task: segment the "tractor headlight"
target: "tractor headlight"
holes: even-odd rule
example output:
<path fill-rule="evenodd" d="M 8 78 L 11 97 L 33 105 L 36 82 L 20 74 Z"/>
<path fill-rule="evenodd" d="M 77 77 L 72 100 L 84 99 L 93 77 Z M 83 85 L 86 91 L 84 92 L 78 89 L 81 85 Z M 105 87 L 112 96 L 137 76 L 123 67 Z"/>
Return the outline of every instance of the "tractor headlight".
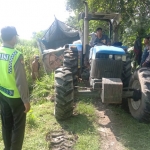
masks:
<path fill-rule="evenodd" d="M 113 55 L 109 55 L 109 59 L 112 59 L 113 57 Z"/>
<path fill-rule="evenodd" d="M 115 55 L 115 60 L 119 60 L 126 61 L 126 55 Z"/>
<path fill-rule="evenodd" d="M 122 61 L 126 61 L 126 55 L 123 55 L 122 57 Z"/>
<path fill-rule="evenodd" d="M 120 55 L 115 55 L 115 60 L 122 60 L 122 56 Z"/>

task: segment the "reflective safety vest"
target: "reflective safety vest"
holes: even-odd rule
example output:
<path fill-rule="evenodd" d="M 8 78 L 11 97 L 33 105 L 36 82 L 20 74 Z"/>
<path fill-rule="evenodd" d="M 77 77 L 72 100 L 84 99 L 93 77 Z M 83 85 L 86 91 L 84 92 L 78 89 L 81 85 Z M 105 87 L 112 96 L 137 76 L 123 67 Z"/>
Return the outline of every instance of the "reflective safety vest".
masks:
<path fill-rule="evenodd" d="M 0 92 L 7 97 L 12 98 L 20 98 L 20 94 L 16 85 L 15 77 L 14 66 L 16 62 L 21 54 L 22 53 L 17 50 L 13 49 L 4 47 L 0 47 Z"/>

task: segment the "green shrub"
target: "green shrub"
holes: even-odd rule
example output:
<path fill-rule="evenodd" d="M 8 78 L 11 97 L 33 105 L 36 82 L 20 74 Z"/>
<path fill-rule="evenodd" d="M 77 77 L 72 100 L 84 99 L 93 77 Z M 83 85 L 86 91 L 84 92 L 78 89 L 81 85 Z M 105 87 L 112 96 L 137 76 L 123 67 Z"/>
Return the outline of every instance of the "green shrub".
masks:
<path fill-rule="evenodd" d="M 33 85 L 33 90 L 31 96 L 31 98 L 35 101 L 37 101 L 41 99 L 42 98 L 43 100 L 43 97 L 48 97 L 46 96 L 53 95 L 54 93 L 54 73 L 49 74 L 51 75 L 46 75 L 46 74 L 38 80 L 37 79 Z"/>
<path fill-rule="evenodd" d="M 20 51 L 21 52 L 22 52 L 24 59 L 24 61 L 26 73 L 28 83 L 30 92 L 31 92 L 33 88 L 32 89 L 33 85 L 33 82 L 31 74 L 31 69 L 32 61 L 34 60 L 34 56 L 36 55 L 40 55 L 39 51 L 36 45 L 35 46 L 35 41 L 33 40 L 19 40 L 18 44 L 16 45 L 16 49 Z M 41 62 L 43 61 L 40 60 L 41 67 L 40 68 L 40 76 L 41 78 L 44 74 L 44 71 L 42 70 L 44 70 L 42 66 L 43 66 Z"/>

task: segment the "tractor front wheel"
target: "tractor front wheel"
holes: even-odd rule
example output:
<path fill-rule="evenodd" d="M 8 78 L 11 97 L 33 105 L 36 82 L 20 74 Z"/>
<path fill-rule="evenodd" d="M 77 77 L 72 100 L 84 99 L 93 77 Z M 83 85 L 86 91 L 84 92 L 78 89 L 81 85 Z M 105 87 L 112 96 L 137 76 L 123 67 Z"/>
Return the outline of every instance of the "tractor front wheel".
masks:
<path fill-rule="evenodd" d="M 56 118 L 56 119 L 61 120 L 67 119 L 73 115 L 74 101 L 74 95 L 73 82 L 72 73 L 66 68 L 58 68 L 55 72 L 55 94 L 56 92 L 55 99 L 55 107 L 54 114 Z"/>

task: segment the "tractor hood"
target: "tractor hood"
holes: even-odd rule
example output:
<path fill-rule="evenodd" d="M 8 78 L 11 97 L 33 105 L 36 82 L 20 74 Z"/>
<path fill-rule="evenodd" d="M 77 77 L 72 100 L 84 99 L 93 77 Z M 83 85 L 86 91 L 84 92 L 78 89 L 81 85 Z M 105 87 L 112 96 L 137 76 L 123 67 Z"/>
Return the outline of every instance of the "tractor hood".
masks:
<path fill-rule="evenodd" d="M 96 54 L 102 54 L 117 55 L 125 55 L 125 50 L 124 52 L 123 48 L 116 47 L 112 46 L 107 46 L 103 45 L 101 46 L 94 46 L 90 51 L 89 59 L 90 58 L 95 59 L 96 58 Z"/>
<path fill-rule="evenodd" d="M 107 46 L 104 45 L 100 46 L 96 46 L 93 48 L 93 52 L 98 53 L 109 54 L 114 55 L 112 54 L 117 55 L 125 55 L 125 51 L 121 48 L 112 46 Z"/>

